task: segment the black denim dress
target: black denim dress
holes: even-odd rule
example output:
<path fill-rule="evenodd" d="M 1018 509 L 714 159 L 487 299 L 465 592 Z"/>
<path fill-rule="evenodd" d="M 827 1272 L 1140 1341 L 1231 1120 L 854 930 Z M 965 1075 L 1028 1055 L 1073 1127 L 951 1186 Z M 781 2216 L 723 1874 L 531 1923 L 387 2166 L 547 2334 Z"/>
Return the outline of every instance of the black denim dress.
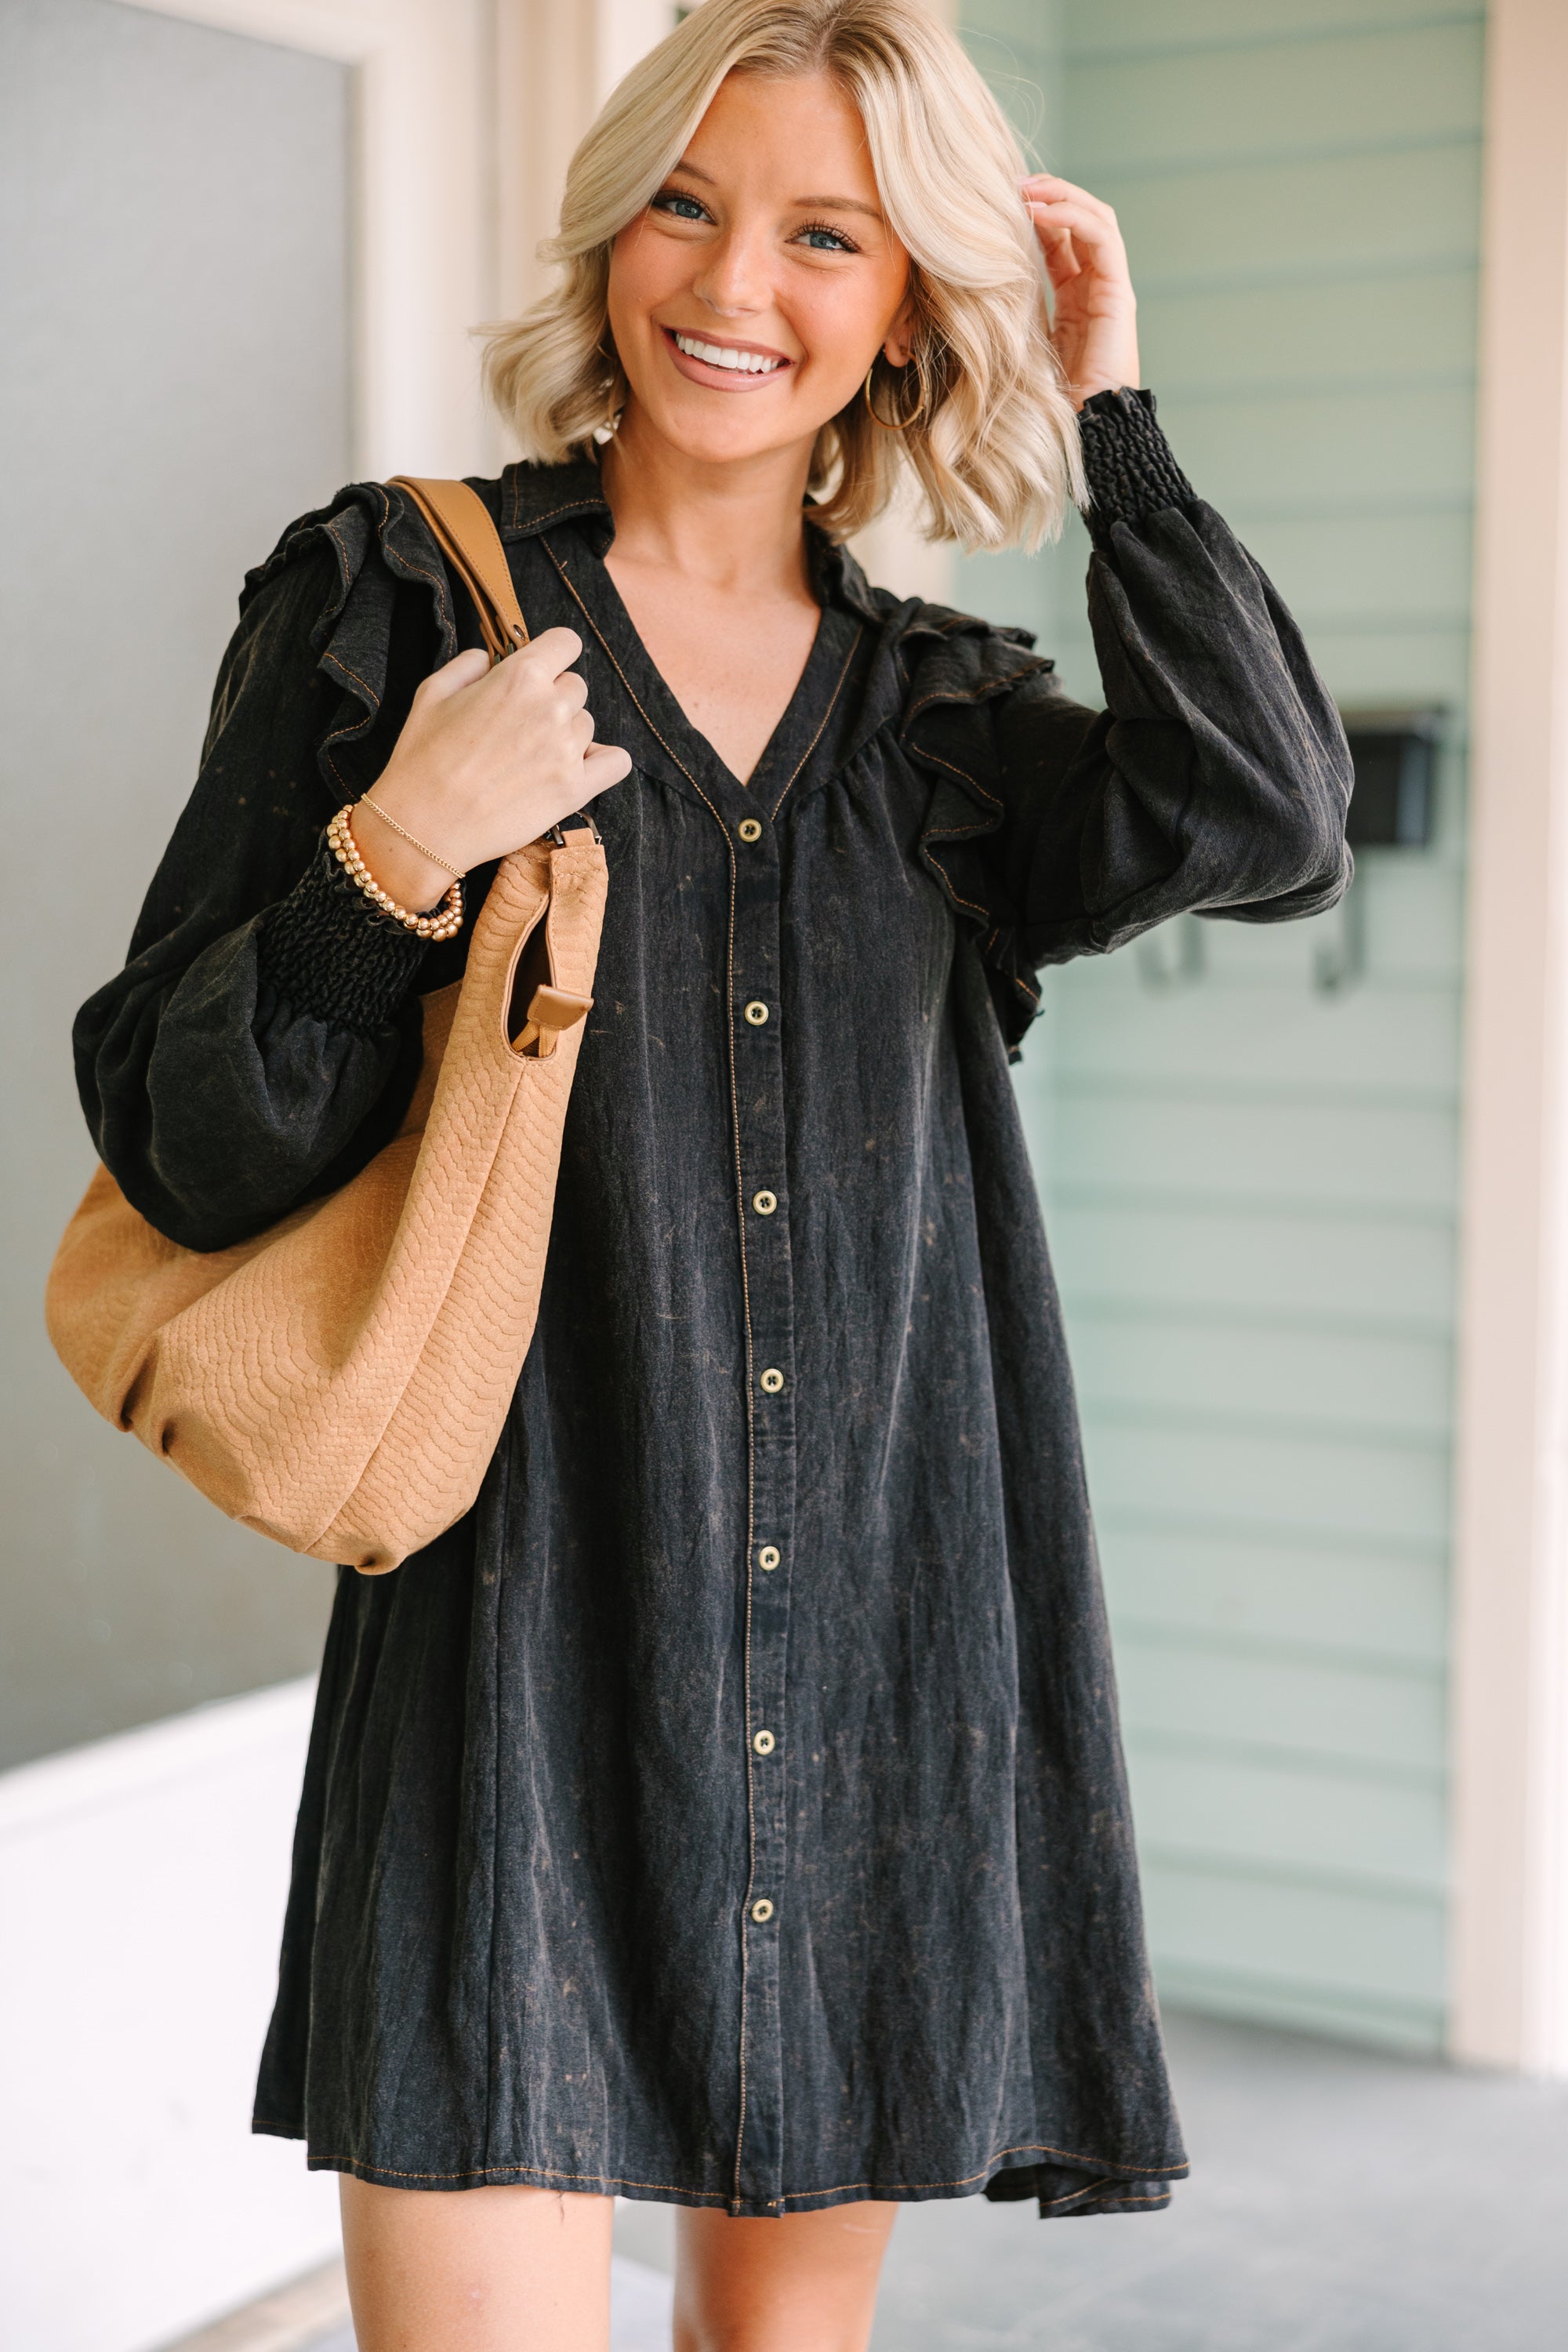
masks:
<path fill-rule="evenodd" d="M 485 482 L 531 627 L 575 627 L 600 737 L 630 748 L 635 772 L 597 803 L 612 881 L 595 1000 L 572 1099 L 539 1328 L 480 1499 L 463 1522 L 390 1577 L 342 1575 L 323 1667 L 257 2129 L 307 2139 L 311 2165 L 430 2189 L 511 2181 L 772 2214 L 864 2199 L 1033 2198 L 1047 2215 L 1157 2207 L 1184 2169 L 1148 1978 L 1110 1654 L 1061 1326 L 1006 1062 L 1034 1013 L 1038 966 L 1112 947 L 1183 908 L 1273 921 L 1328 906 L 1343 887 L 1348 761 L 1337 717 L 1268 582 L 1175 468 L 1145 395 L 1111 394 L 1084 415 L 1096 542 L 1089 592 L 1109 711 L 1074 707 L 1024 636 L 869 588 L 850 559 L 809 532 L 823 619 L 800 688 L 748 786 L 730 774 L 653 670 L 601 561 L 613 529 L 591 462 Z M 319 845 L 325 818 L 379 773 L 419 678 L 472 630 L 421 525 L 394 492 L 363 484 L 292 528 L 247 587 L 195 791 L 150 893 L 126 970 L 83 1009 L 77 1033 L 82 1097 L 103 1159 L 153 1223 L 194 1247 L 221 1246 L 350 1176 L 395 1129 L 417 1066 L 416 993 L 457 976 L 463 943 L 426 950 L 348 887 Z"/>

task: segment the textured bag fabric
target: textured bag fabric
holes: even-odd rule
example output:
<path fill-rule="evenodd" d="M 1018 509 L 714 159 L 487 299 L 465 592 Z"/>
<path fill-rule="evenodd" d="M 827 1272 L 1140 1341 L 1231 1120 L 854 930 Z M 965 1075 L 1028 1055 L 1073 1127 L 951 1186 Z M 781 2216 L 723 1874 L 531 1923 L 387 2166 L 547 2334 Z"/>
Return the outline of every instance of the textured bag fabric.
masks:
<path fill-rule="evenodd" d="M 474 929 L 463 982 L 424 1000 L 424 1072 L 400 1131 L 353 1181 L 251 1240 L 209 1254 L 181 1247 L 145 1221 L 101 1166 L 67 1230 L 49 1276 L 45 1308 L 51 1339 L 70 1373 L 100 1412 L 164 1458 L 228 1515 L 294 1550 L 372 1571 L 389 1569 L 451 1527 L 473 1504 L 506 1417 L 537 1316 L 566 1108 L 583 1032 L 581 1020 L 560 1032 L 547 1055 L 514 1050 L 513 986 L 523 949 L 542 920 L 552 987 L 586 1000 L 591 993 L 606 891 L 605 852 L 590 829 L 574 830 L 559 848 L 537 843 L 503 861 Z"/>

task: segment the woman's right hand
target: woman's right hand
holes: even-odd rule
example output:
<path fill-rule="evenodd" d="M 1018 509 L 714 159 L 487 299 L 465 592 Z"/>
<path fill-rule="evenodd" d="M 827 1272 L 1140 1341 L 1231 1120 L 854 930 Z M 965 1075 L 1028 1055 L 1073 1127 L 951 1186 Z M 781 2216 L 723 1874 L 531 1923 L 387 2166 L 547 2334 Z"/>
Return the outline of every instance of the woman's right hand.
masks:
<path fill-rule="evenodd" d="M 574 631 L 555 626 L 493 667 L 481 648 L 462 652 L 422 681 L 387 765 L 373 788 L 374 802 L 452 866 L 467 871 L 528 844 L 631 772 L 630 754 L 618 747 L 595 745 L 584 680 L 570 667 L 584 649 Z M 437 904 L 452 877 L 374 816 L 357 813 L 351 821 L 356 846 L 374 877 L 399 905 L 419 910 Z"/>

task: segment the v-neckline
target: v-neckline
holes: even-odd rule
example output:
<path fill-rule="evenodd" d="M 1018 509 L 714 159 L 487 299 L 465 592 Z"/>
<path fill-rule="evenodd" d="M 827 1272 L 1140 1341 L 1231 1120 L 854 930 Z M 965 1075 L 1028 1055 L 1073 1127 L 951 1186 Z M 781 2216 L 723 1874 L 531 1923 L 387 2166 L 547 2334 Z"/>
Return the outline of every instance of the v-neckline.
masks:
<path fill-rule="evenodd" d="M 740 777 L 689 714 L 647 649 L 604 556 L 595 558 L 603 576 L 609 609 L 624 639 L 636 646 L 650 676 L 657 680 L 668 712 L 677 719 L 687 735 L 703 749 L 731 789 L 752 791 L 766 768 L 809 680 L 823 637 L 826 608 L 818 599 L 812 643 L 792 691 L 747 778 Z"/>
<path fill-rule="evenodd" d="M 601 554 L 586 544 L 586 534 L 575 534 L 577 545 L 589 556 L 588 576 L 568 565 L 545 532 L 543 541 L 562 575 L 576 588 L 585 614 L 602 640 L 649 733 L 692 781 L 731 803 L 757 803 L 772 817 L 822 735 L 865 625 L 830 603 L 820 603 L 813 643 L 795 688 L 748 779 L 739 779 L 688 714 L 653 660 Z"/>

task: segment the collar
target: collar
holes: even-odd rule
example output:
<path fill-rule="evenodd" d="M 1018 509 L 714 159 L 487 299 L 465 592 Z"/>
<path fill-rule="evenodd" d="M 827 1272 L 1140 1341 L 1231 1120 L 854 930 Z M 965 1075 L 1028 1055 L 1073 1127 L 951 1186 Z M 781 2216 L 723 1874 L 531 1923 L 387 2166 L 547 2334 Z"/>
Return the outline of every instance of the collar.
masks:
<path fill-rule="evenodd" d="M 613 541 L 613 516 L 604 493 L 596 459 L 584 457 L 549 466 L 516 460 L 500 476 L 500 531 L 504 543 L 531 538 L 563 523 L 586 521 L 597 526 L 587 534 L 595 554 L 602 559 Z M 887 616 L 887 604 L 879 603 L 862 570 L 847 547 L 832 542 L 812 523 L 807 508 L 807 551 L 813 589 L 820 604 L 848 610 L 859 618 L 879 625 Z"/>
<path fill-rule="evenodd" d="M 610 520 L 610 509 L 603 492 L 597 464 L 592 457 L 578 457 L 552 467 L 521 460 L 507 465 L 500 478 L 500 532 L 504 543 L 532 537 L 558 523 L 595 516 Z"/>

